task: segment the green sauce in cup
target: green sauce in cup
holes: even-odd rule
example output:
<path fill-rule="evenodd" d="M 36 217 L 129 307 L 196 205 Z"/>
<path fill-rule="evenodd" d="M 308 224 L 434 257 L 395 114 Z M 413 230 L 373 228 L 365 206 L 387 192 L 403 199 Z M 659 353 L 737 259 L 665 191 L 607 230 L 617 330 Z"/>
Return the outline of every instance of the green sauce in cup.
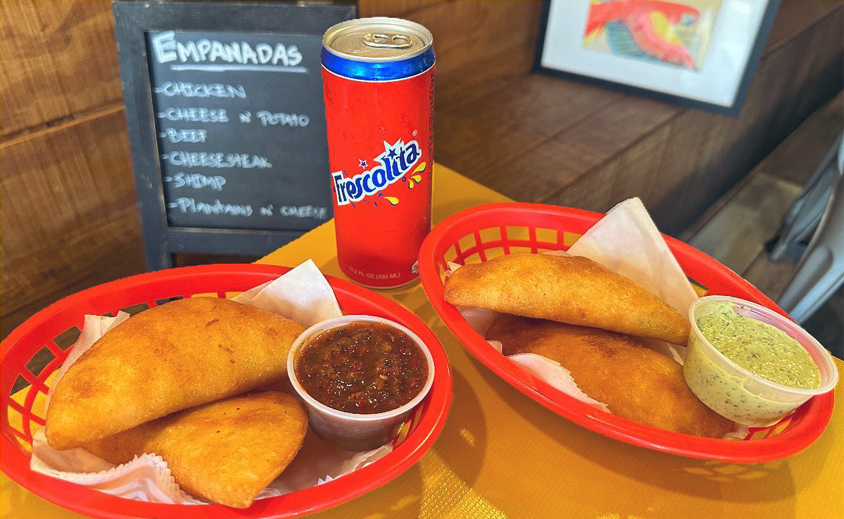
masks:
<path fill-rule="evenodd" d="M 690 306 L 689 315 L 692 328 L 683 367 L 684 378 L 691 391 L 706 405 L 726 418 L 748 426 L 767 426 L 773 424 L 812 397 L 831 391 L 837 382 L 838 374 L 831 356 L 819 343 L 795 323 L 783 315 L 751 302 L 727 296 L 706 296 L 696 301 Z"/>
<path fill-rule="evenodd" d="M 778 384 L 801 389 L 817 389 L 820 385 L 820 372 L 808 352 L 795 340 L 779 329 L 767 323 L 744 316 L 734 311 L 733 305 L 726 303 L 720 303 L 709 313 L 697 319 L 697 325 L 701 332 L 715 349 L 740 366 L 754 374 Z"/>

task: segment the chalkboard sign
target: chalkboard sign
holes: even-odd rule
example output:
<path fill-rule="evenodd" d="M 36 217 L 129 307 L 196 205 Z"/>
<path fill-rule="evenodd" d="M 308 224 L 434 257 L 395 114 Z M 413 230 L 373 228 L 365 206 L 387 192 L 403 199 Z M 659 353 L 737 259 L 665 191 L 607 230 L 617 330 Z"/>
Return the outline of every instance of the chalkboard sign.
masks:
<path fill-rule="evenodd" d="M 320 58 L 321 40 L 326 28 L 355 16 L 355 6 L 349 3 L 265 2 L 159 2 L 115 1 L 114 13 L 139 205 L 141 212 L 148 267 L 154 270 L 172 266 L 172 253 L 183 252 L 260 255 L 271 251 L 332 217 Z"/>

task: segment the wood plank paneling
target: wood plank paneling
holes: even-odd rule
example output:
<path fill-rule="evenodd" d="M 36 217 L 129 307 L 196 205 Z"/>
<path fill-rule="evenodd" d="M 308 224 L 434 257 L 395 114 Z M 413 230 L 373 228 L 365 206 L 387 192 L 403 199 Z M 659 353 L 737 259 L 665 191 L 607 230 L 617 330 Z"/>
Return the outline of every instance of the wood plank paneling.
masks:
<path fill-rule="evenodd" d="M 130 250 L 130 254 L 113 254 L 96 259 L 97 269 L 91 269 L 87 276 L 82 275 L 65 286 L 52 291 L 44 291 L 31 295 L 35 296 L 25 305 L 10 311 L 6 311 L 6 302 L 3 303 L 3 313 L 0 322 L 0 337 L 5 338 L 8 334 L 32 315 L 60 299 L 80 291 L 106 282 L 140 273 L 144 270 L 144 266 L 138 263 L 139 259 Z M 83 261 L 92 261 L 83 257 Z"/>
<path fill-rule="evenodd" d="M 110 263 L 129 264 L 127 271 L 139 272 L 144 269 L 140 231 L 124 112 L 120 107 L 0 145 L 0 160 L 3 166 L 3 175 L 0 181 L 0 220 L 2 239 L 0 246 L 0 267 L 3 273 L 0 283 L 1 313 L 5 314 L 79 281 L 87 279 Z"/>
<path fill-rule="evenodd" d="M 409 13 L 430 7 L 435 4 L 441 2 L 455 0 L 359 0 L 358 5 L 359 17 L 373 17 L 377 16 L 396 17 L 401 17 Z"/>
<path fill-rule="evenodd" d="M 748 99 L 739 117 L 727 117 L 700 110 L 689 109 L 554 78 L 543 80 L 557 82 L 561 86 L 544 85 L 535 92 L 526 91 L 522 85 L 538 80 L 530 76 L 438 118 L 438 159 L 459 171 L 518 200 L 576 206 L 602 212 L 629 196 L 648 198 L 652 216 L 665 232 L 678 233 L 735 183 L 818 106 L 842 88 L 842 9 L 840 5 L 820 6 L 825 16 L 800 11 L 797 5 L 785 3 L 778 22 L 782 28 L 790 20 L 800 31 L 780 29 L 777 34 L 788 41 L 771 41 L 752 84 Z M 520 93 L 553 99 L 555 92 L 561 104 L 568 101 L 555 91 L 571 89 L 570 83 L 592 93 L 591 103 L 599 108 L 569 126 L 562 124 L 572 117 L 551 103 L 519 99 Z M 529 107 L 539 131 L 521 117 L 518 124 L 502 125 L 505 131 L 498 132 L 495 125 L 515 112 L 512 107 Z M 526 133 L 526 139 L 512 138 L 513 133 Z M 479 135 L 469 139 L 462 138 L 475 132 Z M 649 156 L 659 151 L 660 157 Z"/>
<path fill-rule="evenodd" d="M 545 201 L 550 204 L 584 209 L 601 212 L 605 212 L 613 205 L 612 192 L 612 184 L 619 174 L 619 162 L 615 160 L 605 165 L 601 168 L 579 179 L 563 192 Z"/>
<path fill-rule="evenodd" d="M 82 1 L 52 2 L 33 0 L 3 2 L 0 8 L 3 64 L 0 74 L 0 93 L 4 100 L 0 112 L 0 131 L 6 136 L 122 100 L 111 4 L 107 1 Z M 456 104 L 493 89 L 531 70 L 541 2 L 534 0 L 511 0 L 491 2 L 479 2 L 467 0 L 363 0 L 360 4 L 360 16 L 403 16 L 427 26 L 434 33 L 438 57 L 438 102 L 445 105 Z"/>
<path fill-rule="evenodd" d="M 771 151 L 796 129 L 792 121 L 796 118 L 801 122 L 816 110 L 826 101 L 834 97 L 844 86 L 844 53 L 841 46 L 844 41 L 844 5 L 840 2 L 819 2 L 826 5 L 831 12 L 788 42 L 790 49 L 778 47 L 766 56 L 764 66 L 771 69 L 764 81 L 757 79 L 753 86 L 765 90 L 775 97 L 768 103 L 779 103 L 779 108 L 774 117 L 766 126 L 769 132 L 764 136 L 768 145 L 767 152 Z M 777 89 L 772 88 L 771 80 L 779 74 L 790 80 Z M 805 84 L 814 85 L 811 91 L 805 91 Z M 782 74 L 783 69 L 793 71 L 789 74 Z"/>
<path fill-rule="evenodd" d="M 52 2 L 29 0 L 3 1 L 0 10 L 0 52 L 2 59 L 0 70 L 0 130 L 3 136 L 8 136 L 45 123 L 122 101 L 122 94 L 111 6 L 109 1 L 72 1 Z"/>
<path fill-rule="evenodd" d="M 477 171 L 477 180 L 517 200 L 542 201 L 581 179 L 584 175 L 624 152 L 627 148 L 657 129 L 678 112 L 676 107 L 645 99 L 629 97 L 617 92 L 610 92 L 580 83 L 566 81 L 541 75 L 531 75 L 520 82 L 530 84 L 536 92 L 526 89 L 528 95 L 523 97 L 511 86 L 495 93 L 489 106 L 495 108 L 475 117 L 479 124 L 460 126 L 446 118 L 445 140 L 449 142 L 448 147 L 458 149 L 460 156 L 454 159 L 440 152 L 446 165 L 451 159 L 465 168 L 457 171 Z M 476 149 L 461 143 L 460 147 L 453 142 L 454 137 L 469 131 L 477 131 L 486 140 L 484 148 Z M 530 107 L 519 112 L 534 114 L 528 118 L 515 116 L 508 107 L 516 103 Z M 520 139 L 527 127 L 543 139 Z M 505 130 L 515 129 L 499 137 L 493 124 L 501 124 Z M 596 181 L 582 178 L 591 185 Z M 543 100 L 545 105 L 532 106 Z M 465 109 L 476 108 L 474 103 Z M 491 117 L 501 118 L 500 122 Z"/>
<path fill-rule="evenodd" d="M 633 146 L 600 167 L 592 170 L 560 194 L 548 200 L 549 203 L 605 212 L 621 201 L 632 196 L 638 196 L 647 208 L 658 207 L 670 194 L 673 178 L 661 179 L 656 174 L 660 169 L 660 163 L 668 157 L 664 152 L 670 140 L 672 125 L 666 124 L 658 128 Z"/>
<path fill-rule="evenodd" d="M 508 163 L 512 158 L 529 159 L 530 151 L 541 146 L 550 138 L 611 104 L 623 96 L 617 93 L 609 95 L 605 92 L 577 82 L 568 82 L 542 75 L 529 75 L 489 95 L 440 114 L 435 120 L 436 159 L 460 172 L 469 172 L 473 179 L 514 198 L 519 198 L 507 187 L 525 188 L 520 184 L 538 175 L 531 161 L 520 165 L 519 170 L 502 170 L 497 166 Z"/>
<path fill-rule="evenodd" d="M 833 11 L 840 8 L 840 2 L 821 0 L 782 0 L 778 12 L 771 29 L 766 47 L 766 52 L 770 52 L 789 41 L 796 35 L 819 22 Z"/>
<path fill-rule="evenodd" d="M 437 3 L 430 7 L 402 15 L 408 19 L 422 24 L 432 32 L 437 55 L 436 90 L 438 111 L 447 110 L 480 97 L 524 75 L 532 69 L 541 5 L 539 0 L 512 0 L 490 1 L 457 0 Z"/>
<path fill-rule="evenodd" d="M 666 157 L 665 151 L 668 145 L 672 125 L 662 125 L 659 129 L 650 134 L 634 146 L 630 147 L 618 160 L 618 168 L 621 173 L 616 175 L 612 184 L 612 190 L 607 205 L 629 198 L 630 193 L 636 193 L 646 207 L 658 207 L 664 205 L 675 187 L 678 179 L 671 176 L 663 177 L 656 174 L 662 170 L 661 163 Z"/>

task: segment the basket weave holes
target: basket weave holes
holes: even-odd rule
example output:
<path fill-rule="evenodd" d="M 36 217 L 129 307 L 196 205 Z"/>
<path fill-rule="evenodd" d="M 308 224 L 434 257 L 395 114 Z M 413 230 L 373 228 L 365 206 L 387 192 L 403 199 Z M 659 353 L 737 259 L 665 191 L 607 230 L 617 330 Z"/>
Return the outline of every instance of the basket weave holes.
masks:
<path fill-rule="evenodd" d="M 459 239 L 457 245 L 459 253 L 460 258 L 465 260 L 465 258 L 474 253 L 477 247 L 476 241 L 474 235 L 469 234 Z"/>
<path fill-rule="evenodd" d="M 574 244 L 582 235 L 578 233 L 568 232 L 563 232 L 563 245 L 567 248 Z"/>
<path fill-rule="evenodd" d="M 132 316 L 150 308 L 150 305 L 146 303 L 141 303 L 120 309 L 120 311 L 124 312 Z"/>
<path fill-rule="evenodd" d="M 483 262 L 484 260 L 478 252 L 473 252 L 463 258 L 463 263 L 464 265 Z"/>
<path fill-rule="evenodd" d="M 500 245 L 502 241 L 502 237 L 500 228 L 497 227 L 493 228 L 489 228 L 481 229 L 479 232 L 481 240 L 484 244 Z"/>
<path fill-rule="evenodd" d="M 81 330 L 75 326 L 67 330 L 66 330 L 54 338 L 53 341 L 63 352 L 75 344 L 81 334 Z"/>
<path fill-rule="evenodd" d="M 562 243 L 562 231 L 553 229 L 541 228 L 535 228 L 537 244 L 539 248 L 550 250 L 559 250 Z"/>
<path fill-rule="evenodd" d="M 528 227 L 520 226 L 506 226 L 507 240 L 512 246 L 514 244 L 522 246 L 527 246 L 530 240 Z"/>
<path fill-rule="evenodd" d="M 47 346 L 44 346 L 36 352 L 31 359 L 27 362 L 26 367 L 35 377 L 39 376 L 43 370 L 56 356 Z"/>
<path fill-rule="evenodd" d="M 162 305 L 172 301 L 179 300 L 183 299 L 183 296 L 174 296 L 174 297 L 159 299 L 155 301 L 156 305 Z"/>
<path fill-rule="evenodd" d="M 457 258 L 458 254 L 455 245 L 451 245 L 445 252 L 442 259 L 446 262 L 457 262 Z"/>
<path fill-rule="evenodd" d="M 12 388 L 11 394 L 14 394 L 30 385 L 30 383 L 20 375 L 18 375 L 14 384 Z"/>
<path fill-rule="evenodd" d="M 506 253 L 503 247 L 492 247 L 485 250 L 486 258 L 487 261 L 505 255 Z"/>
<path fill-rule="evenodd" d="M 7 416 L 9 428 L 12 433 L 8 436 L 18 441 L 19 445 L 25 446 L 28 444 L 26 440 L 26 435 L 23 431 L 23 414 L 14 405 L 9 405 L 7 409 Z"/>
<path fill-rule="evenodd" d="M 522 226 L 507 226 L 507 245 L 505 245 L 505 249 L 508 254 L 523 253 L 528 253 L 533 252 L 533 248 L 534 244 L 531 239 L 531 231 L 528 227 Z"/>

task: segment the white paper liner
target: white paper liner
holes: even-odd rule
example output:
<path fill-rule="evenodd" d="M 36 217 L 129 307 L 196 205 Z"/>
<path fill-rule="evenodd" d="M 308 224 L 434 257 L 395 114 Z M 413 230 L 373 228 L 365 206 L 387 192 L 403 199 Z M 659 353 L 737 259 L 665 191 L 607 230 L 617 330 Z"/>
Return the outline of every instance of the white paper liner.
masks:
<path fill-rule="evenodd" d="M 578 387 L 568 369 L 552 359 L 533 353 L 521 353 L 506 357 L 527 372 L 540 379 L 557 389 L 582 402 L 586 403 L 606 412 L 611 413 L 607 405 L 590 397 Z M 492 340 L 488 343 L 501 354 L 504 345 L 499 341 Z"/>
<path fill-rule="evenodd" d="M 588 230 L 566 251 L 552 251 L 545 254 L 580 256 L 586 257 L 642 285 L 665 301 L 686 317 L 691 304 L 697 299 L 697 295 L 649 215 L 639 198 L 632 198 L 620 203 L 610 210 L 605 217 Z M 589 397 L 577 386 L 568 370 L 555 361 L 536 354 L 520 354 L 507 357 L 512 361 L 541 380 L 572 397 L 610 413 L 606 405 Z M 457 306 L 458 311 L 483 338 L 499 313 L 485 309 Z M 646 346 L 666 355 L 682 365 L 685 357 L 685 347 L 646 338 L 637 338 Z M 737 428 L 724 438 L 744 438 L 748 431 Z M 449 262 L 446 277 L 461 266 L 458 264 Z M 495 341 L 488 342 L 501 353 L 501 345 Z"/>
<path fill-rule="evenodd" d="M 232 298 L 235 301 L 250 305 L 282 315 L 307 327 L 322 321 L 343 315 L 330 285 L 313 261 L 309 259 L 276 280 L 261 285 Z"/>
<path fill-rule="evenodd" d="M 631 198 L 615 206 L 567 250 L 570 255 L 587 257 L 603 265 L 609 269 L 638 283 L 673 307 L 683 316 L 687 316 L 690 305 L 698 298 L 693 288 L 639 198 Z"/>
<path fill-rule="evenodd" d="M 172 476 L 165 460 L 153 453 L 144 454 L 125 464 L 116 466 L 81 448 L 59 451 L 49 447 L 42 427 L 34 435 L 30 467 L 33 471 L 125 498 L 157 503 L 180 504 L 206 504 L 182 491 Z M 308 260 L 277 279 L 236 296 L 233 300 L 275 312 L 307 326 L 323 320 L 341 316 L 339 305 L 329 284 L 312 260 Z M 277 496 L 311 487 L 341 477 L 378 460 L 392 451 L 392 443 L 368 452 L 345 451 L 322 441 L 309 430 L 301 449 L 294 460 L 277 479 L 259 493 L 257 499 Z M 86 315 L 82 332 L 50 387 L 55 387 L 69 367 L 109 329 L 130 317 L 121 311 L 116 317 Z M 50 398 L 48 393 L 45 405 L 45 414 Z"/>
<path fill-rule="evenodd" d="M 578 387 L 568 369 L 557 362 L 540 355 L 529 353 L 525 353 L 505 357 L 529 373 L 555 388 L 574 398 L 609 413 L 609 409 L 605 404 L 590 397 Z M 475 331 L 485 339 L 488 330 L 500 313 L 495 311 L 475 307 L 457 306 L 456 308 Z M 449 269 L 446 273 L 447 277 L 462 266 L 452 262 L 447 262 Z M 502 344 L 498 341 L 487 341 L 497 352 L 502 353 Z"/>

